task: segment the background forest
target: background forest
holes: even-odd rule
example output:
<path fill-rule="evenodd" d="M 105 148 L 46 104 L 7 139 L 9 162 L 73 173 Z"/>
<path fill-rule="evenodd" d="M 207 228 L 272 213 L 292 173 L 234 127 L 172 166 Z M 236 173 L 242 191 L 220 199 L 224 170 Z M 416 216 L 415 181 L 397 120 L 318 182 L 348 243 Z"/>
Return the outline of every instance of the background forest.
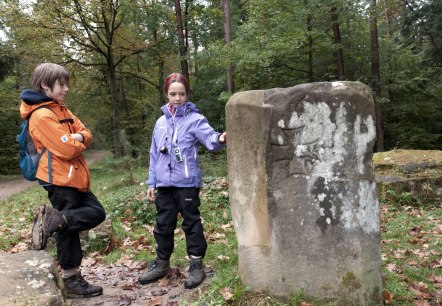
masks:
<path fill-rule="evenodd" d="M 160 114 L 160 106 L 165 102 L 161 91 L 162 81 L 169 73 L 177 71 L 189 76 L 191 84 L 191 100 L 196 103 L 215 128 L 224 130 L 224 106 L 232 94 L 239 91 L 293 86 L 300 83 L 338 80 L 361 81 L 373 89 L 376 105 L 378 138 L 376 151 L 398 148 L 441 150 L 442 143 L 442 1 L 434 0 L 198 0 L 0 0 L 0 133 L 0 174 L 17 173 L 18 150 L 15 141 L 21 122 L 18 112 L 20 91 L 29 87 L 30 73 L 40 62 L 53 62 L 66 66 L 71 73 L 70 92 L 66 102 L 73 111 L 94 132 L 96 148 L 111 149 L 115 157 L 130 156 L 146 163 L 152 127 Z"/>

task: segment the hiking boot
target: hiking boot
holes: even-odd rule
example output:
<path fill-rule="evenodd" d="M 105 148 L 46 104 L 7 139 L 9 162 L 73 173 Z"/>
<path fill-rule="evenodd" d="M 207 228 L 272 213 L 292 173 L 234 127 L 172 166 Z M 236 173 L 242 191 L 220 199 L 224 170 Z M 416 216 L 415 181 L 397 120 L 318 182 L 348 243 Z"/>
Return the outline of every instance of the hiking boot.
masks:
<path fill-rule="evenodd" d="M 149 263 L 149 266 L 148 271 L 139 276 L 138 281 L 142 284 L 147 284 L 153 282 L 166 276 L 169 270 L 170 265 L 169 260 L 161 260 L 157 258 Z"/>
<path fill-rule="evenodd" d="M 101 286 L 97 286 L 89 284 L 82 276 L 79 271 L 77 274 L 67 278 L 63 278 L 63 282 L 66 292 L 67 298 L 86 297 L 91 297 L 100 295 L 103 293 L 103 289 Z"/>
<path fill-rule="evenodd" d="M 32 230 L 32 242 L 35 250 L 42 250 L 46 247 L 48 240 L 53 234 L 54 232 L 58 231 L 66 226 L 66 222 L 64 216 L 58 210 L 48 206 L 44 205 L 37 208 L 34 217 L 34 222 Z"/>
<path fill-rule="evenodd" d="M 203 268 L 203 265 L 202 258 L 195 259 L 191 259 L 189 270 L 189 275 L 184 284 L 185 289 L 192 289 L 200 285 L 204 279 L 205 277 L 205 272 Z"/>

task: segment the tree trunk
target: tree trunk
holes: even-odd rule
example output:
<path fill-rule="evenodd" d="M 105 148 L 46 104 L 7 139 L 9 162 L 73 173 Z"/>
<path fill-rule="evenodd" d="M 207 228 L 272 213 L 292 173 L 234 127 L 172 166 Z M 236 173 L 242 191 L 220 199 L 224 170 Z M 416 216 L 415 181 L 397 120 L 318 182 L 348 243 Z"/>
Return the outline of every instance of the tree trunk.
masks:
<path fill-rule="evenodd" d="M 338 47 L 336 53 L 336 61 L 338 70 L 338 74 L 339 80 L 345 80 L 345 76 L 344 63 L 343 53 L 341 43 L 340 27 L 339 26 L 338 16 L 336 12 L 336 7 L 332 7 L 331 12 L 332 19 L 333 23 L 334 43 L 338 45 Z"/>
<path fill-rule="evenodd" d="M 308 13 L 306 23 L 307 21 L 307 33 L 308 31 L 307 37 L 308 57 L 308 74 L 309 82 L 314 82 L 313 63 L 313 39 L 311 33 L 313 28 L 312 21 L 312 17 L 310 13 L 309 15 Z M 304 3 L 307 8 L 308 1 L 304 0 Z"/>
<path fill-rule="evenodd" d="M 387 58 L 387 79 L 386 77 L 387 84 L 388 96 L 391 103 L 394 99 L 393 94 L 393 67 L 392 50 L 391 46 L 392 42 L 392 32 L 391 21 L 392 23 L 391 11 L 389 7 L 389 2 L 388 0 L 384 0 L 385 10 L 386 31 L 387 37 L 387 50 L 386 54 Z"/>
<path fill-rule="evenodd" d="M 225 37 L 224 37 L 226 45 L 229 45 L 231 41 L 232 30 L 231 25 L 231 19 L 230 0 L 223 0 L 224 10 L 224 27 Z M 229 94 L 233 93 L 233 70 L 232 65 L 229 60 L 226 69 L 226 80 L 227 90 Z"/>
<path fill-rule="evenodd" d="M 113 63 L 113 55 L 109 55 L 107 69 L 108 67 L 108 74 L 109 80 L 110 90 L 112 105 L 112 113 L 114 132 L 114 157 L 119 158 L 123 156 L 123 152 L 121 140 L 120 135 L 120 122 L 118 109 L 119 109 L 118 105 L 117 84 L 116 80 L 115 67 Z"/>
<path fill-rule="evenodd" d="M 179 46 L 181 61 L 181 65 L 182 73 L 189 81 L 189 72 L 187 58 L 186 60 L 187 55 L 187 51 L 185 43 L 185 39 L 183 27 L 183 21 L 182 17 L 181 10 L 180 0 L 175 0 L 175 4 L 176 20 L 178 35 L 179 42 Z"/>
<path fill-rule="evenodd" d="M 162 92 L 164 82 L 165 74 L 164 70 L 165 64 L 164 59 L 159 56 L 158 59 L 158 84 L 160 85 L 159 88 L 159 108 L 166 103 L 167 103 L 165 94 Z"/>
<path fill-rule="evenodd" d="M 371 5 L 370 27 L 371 37 L 371 56 L 372 76 L 375 95 L 374 99 L 375 101 L 376 124 L 377 140 L 375 144 L 375 152 L 382 152 L 384 149 L 384 138 L 383 121 L 383 117 L 381 108 L 379 104 L 379 99 L 381 96 L 380 69 L 379 52 L 378 32 L 377 25 L 376 10 L 377 0 L 372 0 Z"/>

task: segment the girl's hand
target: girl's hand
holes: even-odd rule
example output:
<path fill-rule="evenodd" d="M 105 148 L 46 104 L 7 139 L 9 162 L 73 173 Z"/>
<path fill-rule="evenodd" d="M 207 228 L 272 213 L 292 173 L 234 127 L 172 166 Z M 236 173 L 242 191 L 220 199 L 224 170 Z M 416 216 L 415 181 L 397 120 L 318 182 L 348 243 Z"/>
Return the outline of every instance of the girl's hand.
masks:
<path fill-rule="evenodd" d="M 218 139 L 220 143 L 226 143 L 227 139 L 227 135 L 226 132 L 223 132 L 219 137 Z"/>
<path fill-rule="evenodd" d="M 149 188 L 147 191 L 147 197 L 149 201 L 155 201 L 155 188 Z"/>

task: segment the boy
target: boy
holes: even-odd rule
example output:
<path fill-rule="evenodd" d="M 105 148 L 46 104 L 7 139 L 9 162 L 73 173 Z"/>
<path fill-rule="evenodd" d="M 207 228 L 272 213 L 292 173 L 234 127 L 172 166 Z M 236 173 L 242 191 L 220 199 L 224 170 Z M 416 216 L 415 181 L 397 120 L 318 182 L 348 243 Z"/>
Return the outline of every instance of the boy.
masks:
<path fill-rule="evenodd" d="M 92 142 L 92 134 L 77 117 L 72 114 L 63 102 L 68 92 L 69 74 L 67 70 L 59 65 L 51 63 L 44 63 L 37 66 L 33 72 L 31 80 L 33 90 L 24 90 L 20 95 L 22 102 L 20 108 L 21 117 L 25 119 L 32 113 L 29 122 L 29 132 L 39 153 L 46 148 L 40 160 L 36 176 L 40 184 L 48 193 L 48 197 L 53 207 L 45 205 L 37 208 L 34 218 L 34 224 L 32 230 L 32 241 L 36 250 L 41 250 L 45 248 L 49 237 L 56 232 L 57 258 L 62 270 L 63 283 L 68 297 L 81 297 L 96 296 L 102 294 L 104 288 L 89 284 L 81 275 L 79 268 L 81 264 L 82 254 L 79 236 L 79 232 L 93 228 L 105 220 L 105 213 L 104 209 L 90 189 L 90 174 L 84 158 L 82 154 Z"/>

